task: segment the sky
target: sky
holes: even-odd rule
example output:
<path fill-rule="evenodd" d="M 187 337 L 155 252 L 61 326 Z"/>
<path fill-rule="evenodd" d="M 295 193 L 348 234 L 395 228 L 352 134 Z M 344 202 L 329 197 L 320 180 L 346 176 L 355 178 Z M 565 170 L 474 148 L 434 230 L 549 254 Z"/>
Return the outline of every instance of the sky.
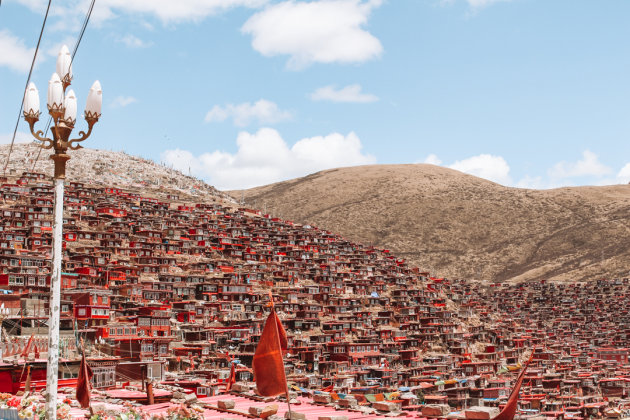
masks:
<path fill-rule="evenodd" d="M 294 178 L 328 168 L 368 164 L 427 163 L 449 167 L 508 186 L 531 188 L 629 183 L 630 176 L 630 4 L 623 0 L 233 0 L 98 0 L 73 64 L 73 85 L 82 110 L 91 84 L 98 79 L 103 87 L 102 117 L 84 146 L 139 155 L 182 170 L 222 189 L 246 188 Z M 0 6 L 0 143 L 10 142 L 48 0 L 3 0 Z M 31 80 L 38 86 L 42 106 L 59 48 L 66 43 L 72 52 L 89 4 L 89 0 L 53 0 Z M 24 120 L 18 127 L 18 142 L 32 141 Z M 85 128 L 85 122 L 78 118 L 77 131 Z"/>

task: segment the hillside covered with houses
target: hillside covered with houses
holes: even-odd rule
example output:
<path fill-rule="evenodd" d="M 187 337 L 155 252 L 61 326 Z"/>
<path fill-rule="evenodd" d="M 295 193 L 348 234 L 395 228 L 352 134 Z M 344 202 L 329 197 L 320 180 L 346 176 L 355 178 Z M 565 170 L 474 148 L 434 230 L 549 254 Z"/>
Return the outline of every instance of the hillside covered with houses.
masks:
<path fill-rule="evenodd" d="M 535 352 L 521 392 L 520 417 L 580 418 L 628 415 L 630 407 L 630 283 L 627 278 L 560 284 L 543 281 L 515 284 L 483 284 L 457 279 L 436 278 L 386 250 L 350 241 L 324 229 L 276 218 L 217 196 L 197 196 L 162 186 L 138 188 L 69 181 L 66 188 L 61 309 L 60 388 L 75 386 L 79 363 L 78 345 L 83 340 L 93 372 L 94 405 L 110 411 L 127 404 L 151 416 L 184 404 L 203 413 L 204 418 L 221 418 L 227 413 L 235 418 L 260 418 L 270 402 L 255 395 L 251 363 L 271 299 L 289 337 L 285 365 L 295 412 L 306 413 L 305 418 L 403 416 L 478 418 L 501 408 L 527 355 Z M 0 269 L 0 303 L 4 307 L 0 345 L 0 392 L 12 395 L 24 391 L 28 373 L 33 390 L 45 389 L 53 193 L 50 181 L 40 172 L 26 172 L 1 178 Z M 282 404 L 273 415 L 285 414 Z M 76 415 L 83 413 L 69 402 Z"/>

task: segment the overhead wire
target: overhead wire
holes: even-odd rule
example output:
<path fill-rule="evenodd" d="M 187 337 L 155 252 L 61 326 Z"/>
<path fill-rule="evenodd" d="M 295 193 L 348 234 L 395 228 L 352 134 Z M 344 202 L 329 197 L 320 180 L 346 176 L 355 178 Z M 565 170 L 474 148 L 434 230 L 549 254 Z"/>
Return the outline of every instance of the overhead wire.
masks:
<path fill-rule="evenodd" d="M 71 64 L 73 63 L 75 56 L 84 34 L 90 19 L 96 0 L 92 0 L 85 17 L 82 26 L 81 30 L 74 47 L 71 59 Z M 33 163 L 32 167 L 31 172 L 35 172 L 35 167 L 40 157 L 43 148 L 43 144 L 40 144 L 37 155 Z M 52 117 L 49 117 L 47 123 L 44 133 L 46 133 L 50 127 L 50 125 L 52 122 Z"/>
<path fill-rule="evenodd" d="M 27 89 L 30 82 L 36 59 L 41 41 L 48 16 L 52 0 L 49 0 L 40 32 L 28 75 L 24 90 L 25 93 Z M 3 176 L 6 176 L 6 171 L 8 164 L 13 148 L 18 127 L 24 104 L 24 96 L 23 94 L 21 103 L 10 146 L 4 166 L 3 171 Z"/>

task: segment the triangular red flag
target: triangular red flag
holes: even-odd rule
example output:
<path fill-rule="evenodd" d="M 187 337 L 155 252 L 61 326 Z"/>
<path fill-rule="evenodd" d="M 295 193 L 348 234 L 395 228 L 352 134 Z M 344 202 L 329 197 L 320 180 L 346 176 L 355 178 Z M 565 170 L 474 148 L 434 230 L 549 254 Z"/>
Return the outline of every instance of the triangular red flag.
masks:
<path fill-rule="evenodd" d="M 513 389 L 509 396 L 508 401 L 502 411 L 495 417 L 491 420 L 513 420 L 517 410 L 518 406 L 518 399 L 521 386 L 524 379 L 524 375 L 533 357 L 533 351 L 529 359 L 523 368 L 518 377 Z"/>
<path fill-rule="evenodd" d="M 35 336 L 31 335 L 26 345 L 21 353 L 20 357 L 27 357 L 30 352 L 30 349 L 33 342 L 34 337 Z"/>
<path fill-rule="evenodd" d="M 273 308 L 267 319 L 253 359 L 253 367 L 255 380 L 257 385 L 258 393 L 263 396 L 275 396 L 285 393 L 287 389 L 287 384 L 282 355 L 282 351 L 287 349 L 287 338 L 286 333 L 275 311 Z"/>
<path fill-rule="evenodd" d="M 237 364 L 232 362 L 228 380 L 225 391 L 230 391 L 232 386 L 235 382 L 236 378 L 236 370 L 235 365 Z"/>
<path fill-rule="evenodd" d="M 76 394 L 76 399 L 80 404 L 82 408 L 88 408 L 90 405 L 90 381 L 93 375 L 93 373 L 91 369 L 87 363 L 85 358 L 85 354 L 82 355 L 81 363 L 79 369 L 79 373 L 77 381 Z"/>

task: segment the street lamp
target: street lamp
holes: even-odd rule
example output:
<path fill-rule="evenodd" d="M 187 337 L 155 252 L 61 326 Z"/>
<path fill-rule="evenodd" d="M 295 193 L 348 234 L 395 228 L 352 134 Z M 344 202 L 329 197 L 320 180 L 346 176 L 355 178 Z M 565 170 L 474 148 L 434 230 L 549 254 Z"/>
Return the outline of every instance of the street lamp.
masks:
<path fill-rule="evenodd" d="M 49 336 L 47 376 L 46 414 L 48 419 L 56 419 L 58 376 L 60 306 L 60 295 L 61 273 L 64 184 L 66 169 L 66 164 L 70 157 L 67 153 L 68 149 L 75 150 L 83 147 L 79 144 L 90 136 L 93 127 L 101 115 L 102 91 L 99 81 L 94 82 L 88 94 L 84 115 L 88 128 L 88 132 L 80 131 L 78 138 L 69 139 L 76 122 L 77 100 L 73 90 L 65 92 L 72 80 L 71 55 L 65 44 L 59 52 L 56 65 L 57 72 L 53 73 L 48 85 L 47 108 L 53 122 L 51 129 L 52 139 L 46 137 L 41 130 L 35 131 L 34 125 L 39 119 L 39 94 L 33 82 L 29 84 L 25 93 L 23 116 L 30 126 L 31 134 L 41 142 L 44 149 L 54 149 L 54 153 L 50 157 L 54 162 L 54 214 L 53 237 L 53 254 L 49 309 Z"/>

